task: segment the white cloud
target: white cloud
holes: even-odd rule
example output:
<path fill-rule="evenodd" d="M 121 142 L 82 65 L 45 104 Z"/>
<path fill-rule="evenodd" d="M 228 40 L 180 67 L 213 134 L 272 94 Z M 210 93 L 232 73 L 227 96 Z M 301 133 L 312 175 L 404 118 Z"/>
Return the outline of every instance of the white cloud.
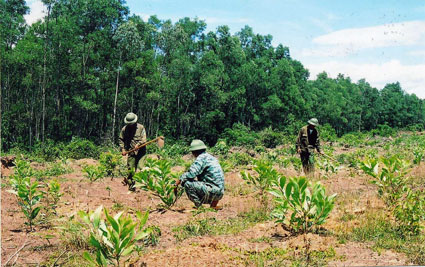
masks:
<path fill-rule="evenodd" d="M 410 51 L 408 54 L 412 56 L 416 56 L 425 57 L 425 50 L 413 50 L 415 51 Z"/>
<path fill-rule="evenodd" d="M 27 5 L 28 5 L 30 9 L 30 13 L 24 16 L 25 19 L 28 25 L 30 25 L 38 20 L 43 18 L 45 10 L 46 10 L 41 0 L 30 0 L 32 1 L 27 1 Z"/>
<path fill-rule="evenodd" d="M 403 65 L 397 60 L 391 60 L 380 64 L 358 64 L 336 61 L 314 64 L 304 64 L 310 71 L 311 75 L 310 79 L 315 79 L 318 74 L 324 71 L 334 78 L 340 73 L 351 78 L 353 82 L 355 82 L 363 78 L 374 87 L 381 89 L 388 83 L 400 82 L 401 85 L 404 90 L 409 93 L 414 93 L 419 97 L 425 99 L 425 64 L 409 65 Z"/>
<path fill-rule="evenodd" d="M 302 55 L 309 56 L 325 56 L 351 54 L 355 53 L 362 49 L 397 46 L 403 46 L 425 44 L 425 21 L 410 21 L 406 22 L 387 24 L 371 27 L 357 28 L 353 28 L 336 31 L 331 33 L 319 36 L 313 39 L 313 44 L 319 47 L 304 50 Z"/>

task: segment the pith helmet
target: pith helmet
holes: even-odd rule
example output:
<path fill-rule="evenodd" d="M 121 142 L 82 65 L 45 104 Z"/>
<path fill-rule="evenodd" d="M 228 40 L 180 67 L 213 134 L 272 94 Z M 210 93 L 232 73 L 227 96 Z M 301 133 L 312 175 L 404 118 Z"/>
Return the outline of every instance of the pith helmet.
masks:
<path fill-rule="evenodd" d="M 124 121 L 127 124 L 133 124 L 137 122 L 138 116 L 136 114 L 132 113 L 128 113 L 125 118 Z"/>
<path fill-rule="evenodd" d="M 195 151 L 205 149 L 207 148 L 203 141 L 196 139 L 192 141 L 190 145 L 190 151 Z"/>
<path fill-rule="evenodd" d="M 308 124 L 315 126 L 319 126 L 319 123 L 317 118 L 311 118 L 308 122 Z"/>

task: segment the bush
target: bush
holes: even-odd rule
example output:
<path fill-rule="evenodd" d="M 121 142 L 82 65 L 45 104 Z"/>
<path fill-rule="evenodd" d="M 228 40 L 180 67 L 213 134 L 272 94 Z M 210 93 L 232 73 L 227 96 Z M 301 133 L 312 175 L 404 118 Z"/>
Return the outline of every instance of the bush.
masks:
<path fill-rule="evenodd" d="M 284 138 L 283 133 L 272 131 L 274 130 L 270 127 L 268 127 L 258 133 L 259 137 L 260 143 L 266 147 L 267 148 L 274 148 L 279 145 L 283 144 L 283 140 Z"/>
<path fill-rule="evenodd" d="M 266 206 L 267 202 L 266 193 L 270 188 L 273 183 L 281 176 L 273 167 L 271 162 L 263 160 L 258 160 L 253 170 L 258 174 L 254 176 L 247 172 L 242 172 L 241 174 L 243 179 L 249 184 L 253 185 L 256 189 L 260 191 L 260 195 L 261 199 L 263 205 Z"/>
<path fill-rule="evenodd" d="M 41 200 L 43 196 L 43 192 L 42 192 L 37 188 L 39 187 L 37 182 L 32 182 L 30 177 L 25 177 L 21 179 L 17 176 L 11 179 L 13 180 L 12 184 L 17 186 L 13 189 L 7 191 L 16 195 L 18 200 L 18 203 L 27 220 L 26 225 L 29 225 L 31 232 L 33 229 L 33 222 L 39 213 L 41 206 L 37 206 Z"/>
<path fill-rule="evenodd" d="M 150 191 L 161 199 L 164 208 L 168 209 L 172 207 L 183 192 L 182 188 L 175 194 L 174 190 L 176 181 L 179 175 L 171 173 L 171 163 L 166 160 L 159 160 L 147 159 L 145 163 L 146 167 L 142 171 L 135 174 L 134 177 L 135 182 L 135 187 L 140 188 L 146 191 Z"/>
<path fill-rule="evenodd" d="M 105 171 L 102 166 L 84 165 L 82 169 L 85 174 L 86 177 L 89 178 L 90 182 L 94 182 L 95 181 L 103 178 L 105 174 Z"/>
<path fill-rule="evenodd" d="M 93 158 L 97 159 L 99 156 L 99 148 L 91 141 L 84 139 L 79 138 L 77 137 L 73 137 L 71 141 L 71 142 L 66 145 L 62 154 L 63 157 L 68 158 L 76 159 L 89 158 Z"/>
<path fill-rule="evenodd" d="M 326 123 L 326 124 L 320 127 L 320 136 L 323 141 L 333 142 L 337 140 L 337 135 L 335 130 L 330 124 Z"/>
<path fill-rule="evenodd" d="M 107 176 L 115 177 L 117 169 L 118 168 L 121 162 L 121 154 L 117 153 L 108 152 L 104 152 L 100 154 L 100 158 L 99 160 L 100 164 L 105 172 Z"/>
<path fill-rule="evenodd" d="M 396 130 L 385 124 L 386 125 L 379 124 L 381 125 L 378 125 L 377 129 L 373 129 L 371 132 L 372 135 L 375 136 L 377 135 L 380 136 L 384 137 L 395 136 L 397 132 L 397 130 Z"/>
<path fill-rule="evenodd" d="M 295 232 L 307 233 L 314 227 L 323 224 L 334 207 L 334 201 L 336 194 L 329 196 L 326 195 L 324 187 L 320 183 L 316 183 L 312 188 L 305 177 L 293 178 L 289 179 L 281 175 L 274 184 L 274 187 L 268 191 L 277 198 L 275 198 L 277 205 L 272 214 L 273 217 L 277 218 L 277 222 L 287 226 Z M 287 216 L 288 209 L 291 212 L 290 216 Z"/>
<path fill-rule="evenodd" d="M 94 260 L 88 252 L 83 253 L 84 258 L 93 264 L 100 266 L 109 266 L 112 264 L 119 267 L 122 258 L 132 254 L 134 251 L 136 242 L 145 238 L 149 235 L 149 231 L 143 228 L 147 221 L 148 217 L 148 211 L 142 216 L 141 212 L 136 212 L 137 220 L 133 221 L 130 216 L 122 216 L 123 212 L 121 212 L 112 217 L 108 213 L 107 209 L 104 209 L 105 221 L 101 216 L 103 209 L 103 206 L 98 207 L 94 213 L 87 213 L 83 211 L 79 211 L 79 215 L 84 222 L 90 229 L 90 235 L 89 242 L 96 252 L 96 257 Z"/>
<path fill-rule="evenodd" d="M 227 143 L 231 146 L 244 146 L 252 148 L 253 146 L 254 148 L 257 143 L 258 138 L 258 134 L 254 132 L 248 127 L 244 125 L 239 123 L 235 123 L 231 129 L 227 127 L 224 131 L 223 137 L 226 139 Z"/>

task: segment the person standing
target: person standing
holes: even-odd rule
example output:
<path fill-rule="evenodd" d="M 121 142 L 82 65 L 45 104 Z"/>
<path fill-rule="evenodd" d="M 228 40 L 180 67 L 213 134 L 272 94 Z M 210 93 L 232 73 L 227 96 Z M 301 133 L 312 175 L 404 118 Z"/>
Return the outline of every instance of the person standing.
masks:
<path fill-rule="evenodd" d="M 123 184 L 129 186 L 130 191 L 135 191 L 134 184 L 133 175 L 137 171 L 140 162 L 142 158 L 146 153 L 146 146 L 139 149 L 139 150 L 132 152 L 128 152 L 131 150 L 143 144 L 147 141 L 146 132 L 144 126 L 141 124 L 137 123 L 138 117 L 135 113 L 129 113 L 125 116 L 124 121 L 126 125 L 122 129 L 119 138 L 119 144 L 121 152 L 123 156 L 127 155 L 128 176 L 124 179 Z"/>
<path fill-rule="evenodd" d="M 314 171 L 314 150 L 317 150 L 318 154 L 322 154 L 321 150 L 319 134 L 318 130 L 316 128 L 319 124 L 317 118 L 313 118 L 308 121 L 308 125 L 302 127 L 299 132 L 296 144 L 297 153 L 301 155 L 300 156 L 304 172 L 307 175 Z"/>
<path fill-rule="evenodd" d="M 181 183 L 189 199 L 194 203 L 196 208 L 198 208 L 203 204 L 210 204 L 210 207 L 217 210 L 222 209 L 217 205 L 224 195 L 224 173 L 217 158 L 206 152 L 206 147 L 203 141 L 199 140 L 193 140 L 190 146 L 190 150 L 196 159 L 187 171 L 181 175 L 179 180 L 177 180 L 175 190 Z"/>

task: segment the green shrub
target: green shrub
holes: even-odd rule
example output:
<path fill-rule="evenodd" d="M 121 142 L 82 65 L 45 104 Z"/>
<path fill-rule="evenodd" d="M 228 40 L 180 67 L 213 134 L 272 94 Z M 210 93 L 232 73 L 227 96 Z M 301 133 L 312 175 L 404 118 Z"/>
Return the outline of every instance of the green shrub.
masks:
<path fill-rule="evenodd" d="M 117 168 L 120 165 L 122 156 L 118 153 L 106 152 L 104 152 L 100 154 L 100 160 L 99 158 L 100 165 L 103 169 L 105 171 L 106 175 L 111 177 L 115 177 L 117 173 Z"/>
<path fill-rule="evenodd" d="M 283 144 L 283 133 L 277 132 L 275 131 L 270 127 L 264 129 L 258 133 L 259 137 L 260 144 L 261 144 L 267 148 L 274 148 L 279 145 Z"/>
<path fill-rule="evenodd" d="M 102 166 L 88 165 L 84 165 L 82 168 L 83 172 L 84 172 L 86 177 L 89 178 L 90 182 L 93 182 L 103 178 L 105 175 L 105 171 Z"/>
<path fill-rule="evenodd" d="M 232 153 L 229 157 L 229 159 L 233 164 L 235 166 L 245 166 L 251 164 L 253 160 L 253 158 L 246 153 L 234 152 L 236 153 Z"/>
<path fill-rule="evenodd" d="M 162 206 L 167 209 L 172 207 L 183 192 L 180 187 L 176 194 L 175 194 L 174 190 L 176 181 L 179 175 L 171 173 L 171 163 L 166 160 L 159 160 L 147 159 L 145 163 L 145 167 L 142 171 L 137 173 L 134 175 L 135 185 L 136 188 L 140 188 L 146 191 L 150 191 L 156 196 L 160 198 L 162 202 Z"/>
<path fill-rule="evenodd" d="M 229 128 L 225 129 L 224 132 L 223 136 L 226 140 L 228 142 L 225 142 L 231 146 L 242 146 L 251 147 L 251 148 L 258 144 L 257 139 L 258 141 L 258 134 L 254 132 L 248 127 L 244 125 L 239 123 L 235 123 L 231 129 Z"/>
<path fill-rule="evenodd" d="M 100 216 L 103 210 L 103 206 L 99 206 L 94 213 L 87 213 L 83 211 L 79 211 L 79 215 L 90 230 L 89 244 L 95 249 L 96 255 L 95 259 L 87 252 L 83 253 L 84 258 L 93 264 L 100 266 L 110 266 L 111 264 L 115 266 L 121 266 L 122 259 L 132 254 L 135 250 L 135 243 L 140 240 L 142 240 L 149 235 L 149 231 L 143 228 L 147 221 L 148 217 L 148 211 L 142 216 L 141 212 L 136 212 L 137 220 L 135 221 L 129 216 L 122 216 L 123 212 L 120 212 L 113 217 L 109 215 L 107 209 L 104 209 L 105 220 Z"/>
<path fill-rule="evenodd" d="M 372 159 L 368 159 L 362 163 L 362 170 L 374 178 L 372 182 L 378 186 L 378 194 L 384 201 L 389 209 L 393 214 L 396 219 L 401 232 L 406 232 L 415 234 L 419 234 L 422 227 L 422 224 L 425 219 L 425 198 L 423 194 L 420 190 L 409 188 L 408 179 L 406 176 L 409 166 L 408 162 L 400 159 L 396 156 L 393 156 L 388 158 Z M 380 169 L 378 164 L 381 163 L 382 167 Z"/>
<path fill-rule="evenodd" d="M 216 155 L 225 156 L 228 154 L 230 147 L 227 145 L 225 140 L 221 139 L 219 139 L 215 145 L 215 146 L 210 149 L 211 154 Z"/>
<path fill-rule="evenodd" d="M 254 170 L 257 174 L 253 176 L 248 171 L 241 172 L 242 178 L 249 184 L 253 185 L 259 191 L 261 200 L 263 205 L 267 205 L 267 197 L 266 193 L 270 188 L 273 183 L 281 176 L 273 167 L 271 162 L 263 160 L 257 160 Z"/>
<path fill-rule="evenodd" d="M 47 183 L 47 191 L 43 192 L 45 201 L 47 202 L 47 207 L 52 210 L 56 215 L 56 209 L 60 200 L 60 199 L 63 195 L 63 193 L 60 193 L 60 184 L 57 180 L 53 179 L 53 181 L 52 179 L 48 185 Z"/>
<path fill-rule="evenodd" d="M 377 129 L 373 129 L 371 132 L 372 135 L 375 136 L 377 135 L 380 136 L 384 137 L 395 136 L 397 132 L 398 131 L 394 129 L 387 125 L 383 125 L 382 124 L 378 125 Z"/>
<path fill-rule="evenodd" d="M 82 139 L 77 137 L 73 137 L 71 141 L 64 148 L 63 153 L 62 151 L 62 156 L 66 158 L 78 159 L 87 158 L 93 158 L 97 159 L 99 156 L 99 147 L 97 146 L 91 141 L 84 139 Z"/>
<path fill-rule="evenodd" d="M 14 189 L 7 191 L 14 194 L 17 196 L 18 203 L 27 220 L 26 225 L 29 225 L 31 232 L 33 229 L 33 222 L 39 213 L 41 206 L 37 206 L 43 197 L 43 193 L 39 190 L 39 186 L 37 182 L 32 182 L 30 177 L 26 177 L 22 178 L 18 177 L 14 177 L 12 182 Z"/>
<path fill-rule="evenodd" d="M 337 135 L 335 130 L 330 124 L 326 123 L 325 125 L 321 126 L 320 127 L 320 136 L 323 141 L 329 142 L 333 142 L 337 140 Z"/>
<path fill-rule="evenodd" d="M 272 214 L 273 217 L 277 218 L 277 222 L 287 226 L 294 231 L 304 233 L 308 232 L 314 227 L 323 224 L 334 207 L 334 201 L 336 194 L 329 196 L 326 195 L 324 187 L 320 183 L 316 183 L 312 188 L 305 177 L 293 178 L 289 179 L 281 175 L 276 182 L 275 180 L 274 187 L 268 191 L 275 197 L 275 201 L 277 205 Z M 288 216 L 288 210 L 291 214 Z"/>

